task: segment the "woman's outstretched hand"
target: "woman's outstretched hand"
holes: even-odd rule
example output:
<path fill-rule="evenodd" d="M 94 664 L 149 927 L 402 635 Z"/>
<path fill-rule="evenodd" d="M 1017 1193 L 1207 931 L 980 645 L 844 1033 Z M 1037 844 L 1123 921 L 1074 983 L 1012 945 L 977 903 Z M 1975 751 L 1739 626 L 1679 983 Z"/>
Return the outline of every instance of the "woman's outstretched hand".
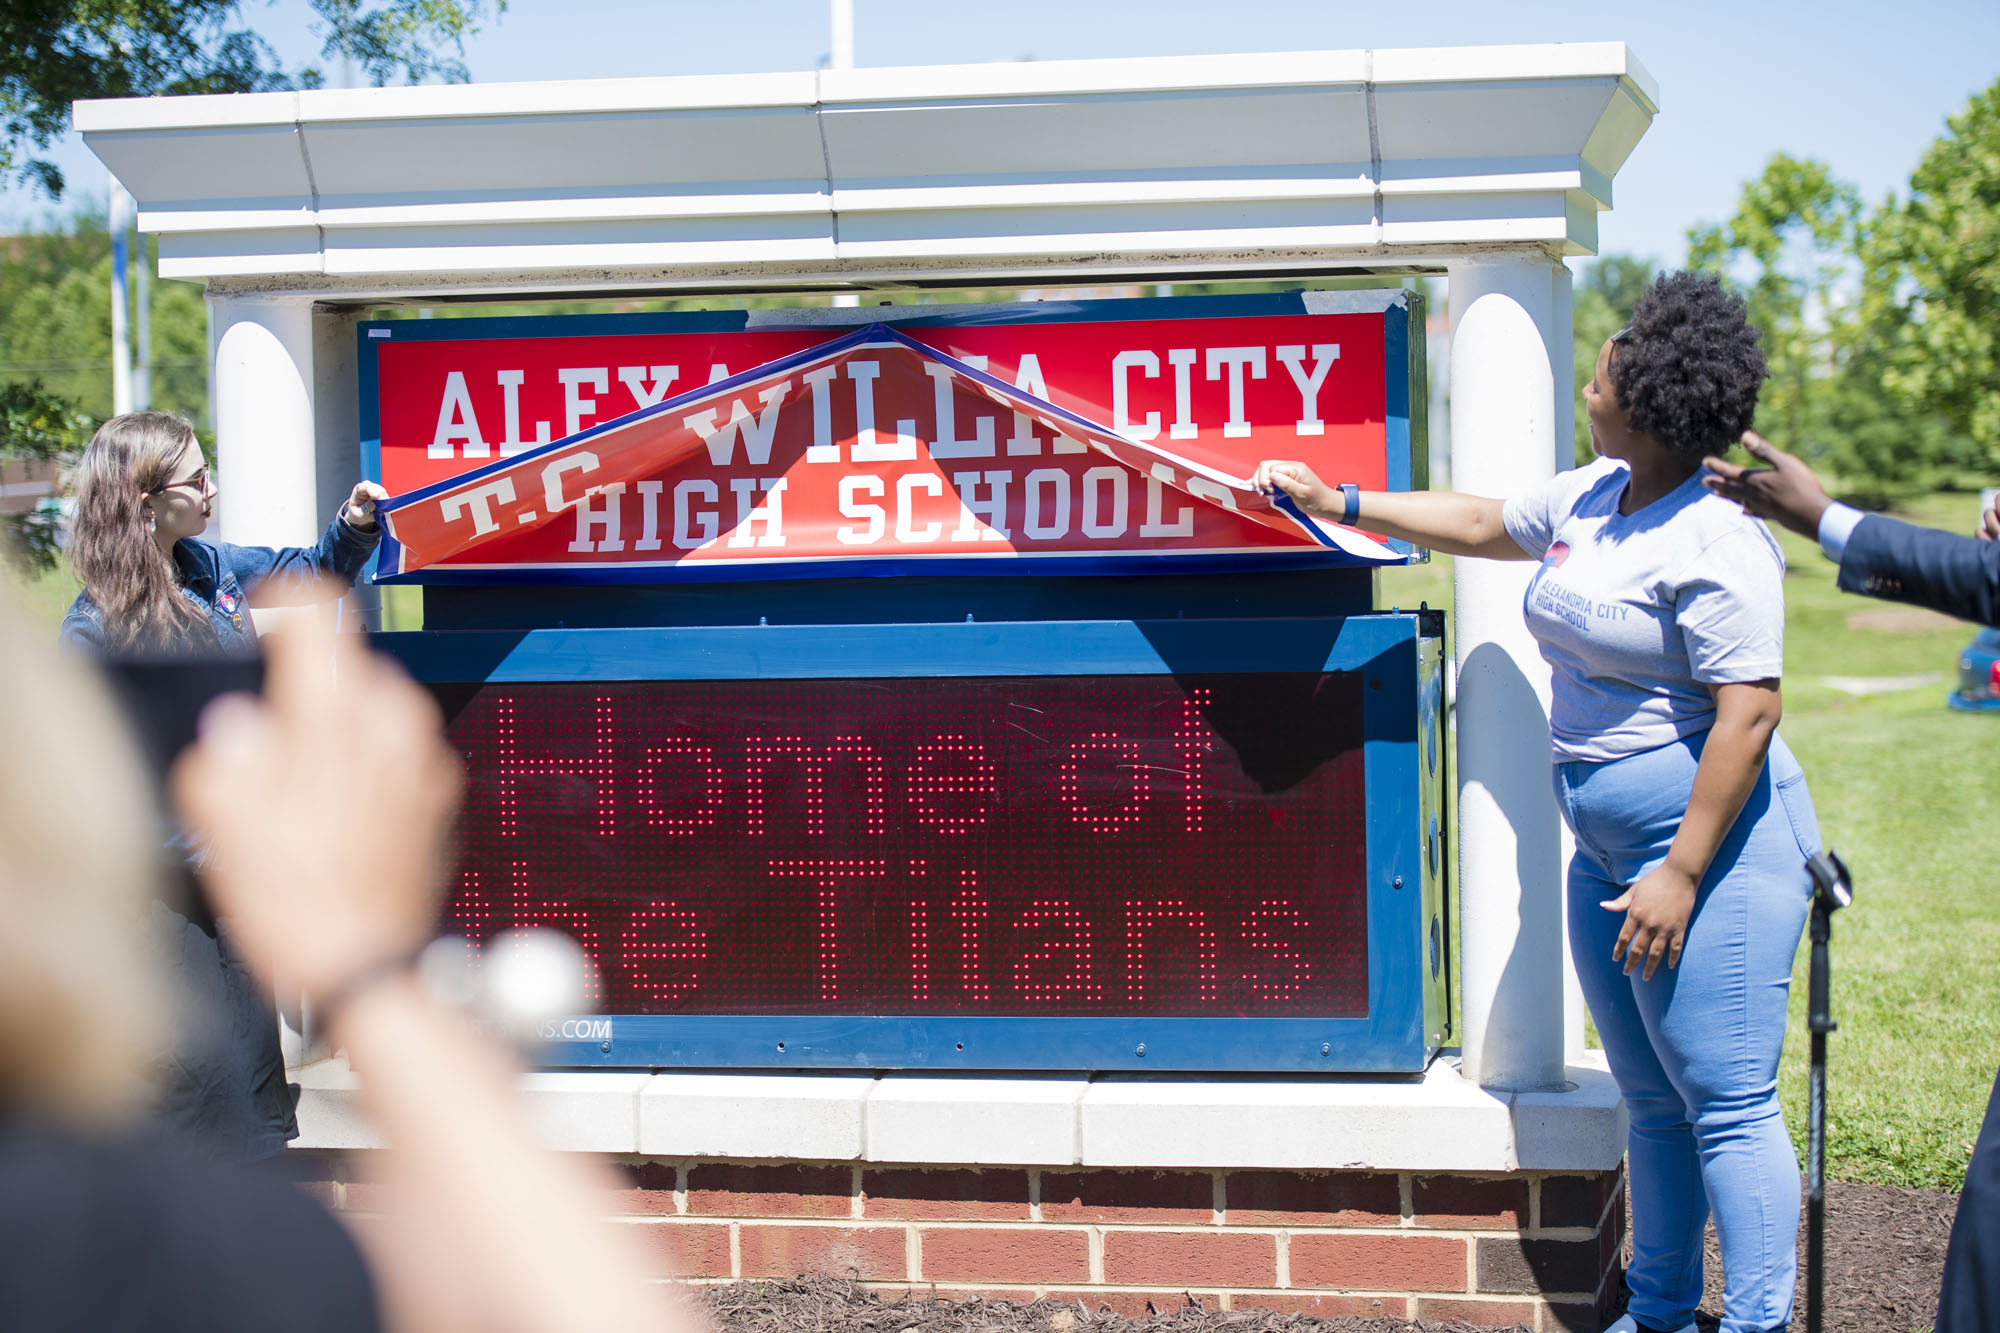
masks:
<path fill-rule="evenodd" d="M 1282 491 L 1308 513 L 1324 517 L 1343 511 L 1336 493 L 1319 479 L 1310 467 L 1301 462 L 1286 460 L 1264 460 L 1259 463 L 1253 477 L 1253 485 L 1261 492 L 1268 495 Z"/>
<path fill-rule="evenodd" d="M 371 480 L 364 480 L 356 483 L 341 512 L 342 518 L 355 528 L 369 530 L 376 526 L 375 505 L 390 497 L 383 485 Z"/>
<path fill-rule="evenodd" d="M 1640 878 L 1620 896 L 1600 903 L 1605 910 L 1626 912 L 1626 920 L 1614 946 L 1613 961 L 1624 959 L 1626 975 L 1643 962 L 1642 980 L 1650 980 L 1663 960 L 1669 968 L 1677 967 L 1683 948 L 1687 926 L 1692 914 L 1698 886 L 1687 874 L 1663 864 Z"/>

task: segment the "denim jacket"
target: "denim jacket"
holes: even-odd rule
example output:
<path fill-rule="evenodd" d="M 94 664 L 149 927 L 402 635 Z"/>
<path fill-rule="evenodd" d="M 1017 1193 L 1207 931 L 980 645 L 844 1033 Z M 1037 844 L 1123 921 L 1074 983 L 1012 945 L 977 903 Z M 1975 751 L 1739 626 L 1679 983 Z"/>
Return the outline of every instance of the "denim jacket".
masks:
<path fill-rule="evenodd" d="M 380 529 L 359 530 L 337 515 L 315 548 L 277 548 L 241 546 L 189 538 L 176 542 L 172 555 L 182 584 L 181 593 L 204 607 L 215 643 L 198 643 L 185 635 L 177 644 L 140 646 L 145 652 L 218 652 L 231 657 L 254 654 L 257 634 L 248 614 L 248 602 L 253 596 L 259 605 L 285 605 L 320 600 L 315 588 L 318 581 L 327 577 L 351 586 L 379 542 Z M 60 628 L 60 641 L 102 655 L 108 647 L 103 613 L 86 592 L 76 597 Z"/>

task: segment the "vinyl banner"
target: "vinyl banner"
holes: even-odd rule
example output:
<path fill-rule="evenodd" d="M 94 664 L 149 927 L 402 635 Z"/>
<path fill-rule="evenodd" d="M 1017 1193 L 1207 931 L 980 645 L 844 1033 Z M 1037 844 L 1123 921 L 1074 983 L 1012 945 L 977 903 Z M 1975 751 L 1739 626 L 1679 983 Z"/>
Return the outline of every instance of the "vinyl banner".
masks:
<path fill-rule="evenodd" d="M 1408 421 L 1391 421 L 1396 376 L 1383 312 L 1214 319 L 752 329 L 617 337 L 395 339 L 399 325 L 370 325 L 378 406 L 386 536 L 378 578 L 462 581 L 666 581 L 680 578 L 863 573 L 953 567 L 979 572 L 1036 572 L 1284 563 L 1395 563 L 1406 555 L 1361 534 L 1313 520 L 1252 490 L 1248 479 L 1260 457 L 1303 458 L 1327 480 L 1376 489 L 1408 483 Z M 1397 425 L 1405 457 L 1391 458 Z"/>

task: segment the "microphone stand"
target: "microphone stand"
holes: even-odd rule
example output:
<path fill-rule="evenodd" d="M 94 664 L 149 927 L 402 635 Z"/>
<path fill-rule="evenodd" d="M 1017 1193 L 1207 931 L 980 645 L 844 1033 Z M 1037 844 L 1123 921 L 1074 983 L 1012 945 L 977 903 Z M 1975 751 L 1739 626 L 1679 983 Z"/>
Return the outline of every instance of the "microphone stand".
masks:
<path fill-rule="evenodd" d="M 1809 931 L 1811 941 L 1808 1021 L 1810 1036 L 1809 1106 L 1809 1137 L 1807 1171 L 1807 1270 L 1806 1333 L 1821 1333 L 1824 1272 L 1824 1159 L 1826 1106 L 1826 1035 L 1838 1029 L 1829 1011 L 1831 914 L 1852 902 L 1852 881 L 1847 867 L 1833 851 L 1825 850 L 1808 859 L 1805 866 L 1815 886 Z"/>

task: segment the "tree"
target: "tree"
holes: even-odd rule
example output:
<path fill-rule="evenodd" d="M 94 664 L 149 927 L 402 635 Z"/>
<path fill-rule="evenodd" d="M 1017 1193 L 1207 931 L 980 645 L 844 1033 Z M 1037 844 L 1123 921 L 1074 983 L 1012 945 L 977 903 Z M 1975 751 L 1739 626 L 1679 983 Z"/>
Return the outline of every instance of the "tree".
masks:
<path fill-rule="evenodd" d="M 96 423 L 38 382 L 0 384 L 0 458 L 71 462 L 88 438 Z M 0 517 L 0 556 L 27 574 L 37 574 L 54 568 L 58 559 L 58 511 L 47 504 L 30 512 Z"/>
<path fill-rule="evenodd" d="M 1831 374 L 1835 361 L 1835 330 L 1860 271 L 1858 251 L 1862 211 L 1857 193 L 1820 162 L 1777 154 L 1757 179 L 1745 183 L 1736 213 L 1725 227 L 1699 226 L 1690 230 L 1690 267 L 1711 269 L 1737 281 L 1759 331 L 1771 377 L 1760 398 L 1756 427 L 1762 433 L 1804 449 L 1822 444 L 1823 396 L 1815 388 Z"/>
<path fill-rule="evenodd" d="M 1965 437 L 1970 460 L 1990 474 L 2000 467 L 2000 81 L 1948 120 L 1951 133 L 1936 140 L 1913 173 L 1909 200 L 1885 205 L 1873 243 L 1878 316 L 1886 343 L 1887 383 L 1894 392 L 1941 415 L 1951 430 Z"/>
<path fill-rule="evenodd" d="M 53 198 L 60 197 L 64 179 L 53 163 L 30 156 L 69 128 L 71 102 L 84 98 L 261 91 L 320 86 L 318 69 L 283 70 L 270 46 L 241 22 L 239 0 L 0 0 L 0 173 L 16 172 Z M 457 52 L 488 11 L 502 13 L 507 0 L 311 0 L 324 58 L 349 58 L 377 85 L 396 77 L 464 81 L 468 75 L 459 59 L 437 53 L 448 42 Z"/>
<path fill-rule="evenodd" d="M 1572 302 L 1573 347 L 1573 410 L 1575 414 L 1575 454 L 1578 464 L 1591 462 L 1595 456 L 1579 388 L 1594 375 L 1597 356 L 1605 340 L 1629 321 L 1638 300 L 1659 270 L 1655 261 L 1617 253 L 1602 256 L 1584 270 L 1573 289 Z"/>
<path fill-rule="evenodd" d="M 37 382 L 87 415 L 102 419 L 111 413 L 110 243 L 101 214 L 81 213 L 63 230 L 0 239 L 0 383 Z M 152 405 L 188 416 L 200 428 L 207 427 L 207 321 L 200 288 L 191 282 L 159 281 L 149 284 L 153 373 Z M 153 263 L 150 243 L 141 248 L 134 262 Z"/>

